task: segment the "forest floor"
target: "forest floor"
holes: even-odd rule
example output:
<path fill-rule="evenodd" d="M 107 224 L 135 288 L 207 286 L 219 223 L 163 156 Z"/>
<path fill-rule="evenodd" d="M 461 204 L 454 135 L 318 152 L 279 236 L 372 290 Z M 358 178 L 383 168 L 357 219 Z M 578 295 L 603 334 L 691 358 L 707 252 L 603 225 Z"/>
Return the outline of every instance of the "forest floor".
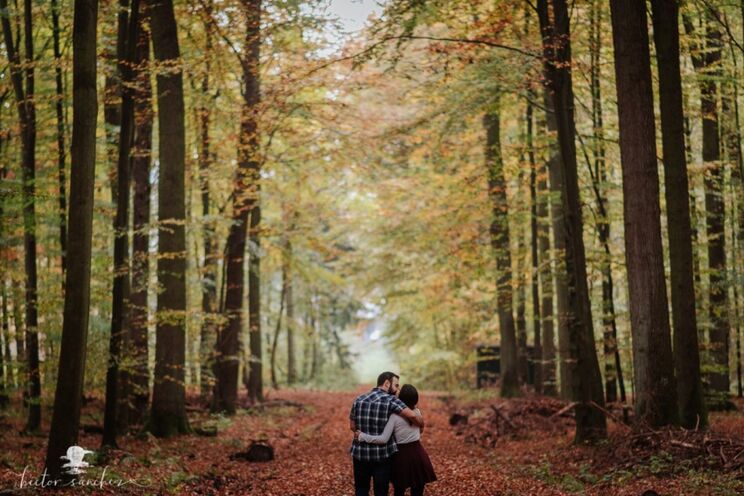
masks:
<path fill-rule="evenodd" d="M 428 424 L 421 440 L 431 456 L 439 480 L 426 488 L 429 496 L 555 495 L 567 494 L 640 495 L 651 489 L 662 495 L 725 495 L 744 494 L 744 470 L 738 460 L 743 454 L 726 455 L 744 439 L 744 404 L 739 402 L 739 412 L 713 414 L 711 431 L 701 437 L 733 440 L 731 444 L 711 451 L 704 457 L 682 459 L 662 443 L 645 455 L 638 437 L 612 421 L 610 441 L 594 447 L 572 445 L 572 420 L 565 404 L 545 398 L 506 401 L 473 395 L 453 395 L 423 392 L 420 406 Z M 119 494 L 214 494 L 256 496 L 343 496 L 353 494 L 353 479 L 348 449 L 352 436 L 348 426 L 348 411 L 357 392 L 321 392 L 302 390 L 270 391 L 266 407 L 242 409 L 233 419 L 206 414 L 194 403 L 188 408 L 195 434 L 161 441 L 145 434 L 121 438 L 120 448 L 105 455 L 98 452 L 85 458 L 92 464 L 81 480 L 92 486 L 86 489 L 75 488 L 62 493 Z M 21 435 L 22 419 L 12 413 L 0 418 L 0 494 L 27 494 L 43 492 L 27 485 L 38 481 L 47 437 Z M 275 448 L 275 461 L 254 463 L 232 457 L 257 440 L 266 440 Z M 100 425 L 101 402 L 92 400 L 84 409 L 83 426 Z M 80 446 L 96 450 L 101 442 L 99 433 L 81 431 Z M 692 448 L 697 438 L 670 443 L 680 449 Z M 451 427 L 450 415 L 457 412 L 470 417 Z"/>

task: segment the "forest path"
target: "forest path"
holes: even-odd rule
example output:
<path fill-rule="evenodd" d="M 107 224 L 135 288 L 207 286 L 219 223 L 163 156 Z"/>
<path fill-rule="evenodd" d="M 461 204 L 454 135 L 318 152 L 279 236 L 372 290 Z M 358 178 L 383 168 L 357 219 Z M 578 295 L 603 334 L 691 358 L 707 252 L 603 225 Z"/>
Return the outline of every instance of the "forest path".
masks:
<path fill-rule="evenodd" d="M 234 493 L 261 496 L 281 495 L 308 496 L 314 495 L 340 496 L 353 495 L 352 463 L 348 450 L 352 436 L 348 426 L 348 413 L 353 400 L 359 392 L 318 392 L 287 390 L 270 394 L 273 400 L 281 399 L 302 404 L 303 408 L 284 406 L 268 408 L 266 415 L 243 415 L 236 417 L 231 427 L 220 434 L 217 440 L 226 445 L 205 475 L 196 466 L 200 461 L 192 460 L 190 471 L 201 476 L 190 484 L 197 491 L 213 490 L 222 494 Z M 515 467 L 499 467 L 494 465 L 492 456 L 486 449 L 470 444 L 455 436 L 448 423 L 449 411 L 437 395 L 423 392 L 420 407 L 426 418 L 427 426 L 422 441 L 430 456 L 439 480 L 427 486 L 426 494 L 433 496 L 478 496 L 542 494 L 562 494 L 547 487 L 543 482 L 507 473 Z M 275 447 L 275 460 L 267 463 L 253 463 L 229 460 L 230 448 L 249 446 L 251 439 L 267 438 Z"/>

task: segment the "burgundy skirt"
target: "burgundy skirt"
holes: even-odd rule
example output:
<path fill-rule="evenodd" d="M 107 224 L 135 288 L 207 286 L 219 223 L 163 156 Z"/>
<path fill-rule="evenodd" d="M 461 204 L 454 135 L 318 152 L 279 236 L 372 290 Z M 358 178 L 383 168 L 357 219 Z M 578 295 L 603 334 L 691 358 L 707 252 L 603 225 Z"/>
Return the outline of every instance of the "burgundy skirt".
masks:
<path fill-rule="evenodd" d="M 437 480 L 432 464 L 426 451 L 419 441 L 403 444 L 397 444 L 398 452 L 392 457 L 392 481 L 395 487 L 403 488 L 412 487 L 421 487 L 425 484 Z"/>

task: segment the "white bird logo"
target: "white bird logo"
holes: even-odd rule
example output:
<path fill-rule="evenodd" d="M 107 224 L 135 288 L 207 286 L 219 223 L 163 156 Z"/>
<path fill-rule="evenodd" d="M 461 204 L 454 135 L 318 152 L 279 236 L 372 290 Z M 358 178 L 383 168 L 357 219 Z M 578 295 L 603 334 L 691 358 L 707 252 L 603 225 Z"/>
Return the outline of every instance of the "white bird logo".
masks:
<path fill-rule="evenodd" d="M 79 446 L 70 446 L 67 450 L 65 455 L 59 457 L 64 460 L 68 460 L 68 463 L 63 464 L 63 468 L 67 468 L 67 474 L 76 475 L 83 473 L 85 468 L 89 466 L 89 464 L 83 460 L 86 454 L 92 454 L 94 451 L 87 450 Z"/>

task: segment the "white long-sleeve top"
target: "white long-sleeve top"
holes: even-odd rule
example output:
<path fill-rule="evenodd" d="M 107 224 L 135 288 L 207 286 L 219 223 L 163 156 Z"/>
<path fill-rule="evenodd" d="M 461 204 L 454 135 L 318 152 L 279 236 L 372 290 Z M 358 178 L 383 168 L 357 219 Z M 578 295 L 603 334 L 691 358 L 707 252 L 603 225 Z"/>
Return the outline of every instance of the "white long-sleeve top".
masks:
<path fill-rule="evenodd" d="M 412 425 L 404 418 L 397 414 L 392 414 L 389 419 L 383 431 L 380 435 L 371 435 L 364 433 L 359 433 L 359 441 L 375 444 L 386 444 L 394 433 L 396 443 L 401 444 L 406 444 L 420 440 L 420 428 L 416 425 Z M 415 413 L 421 417 L 421 412 L 415 408 Z"/>

